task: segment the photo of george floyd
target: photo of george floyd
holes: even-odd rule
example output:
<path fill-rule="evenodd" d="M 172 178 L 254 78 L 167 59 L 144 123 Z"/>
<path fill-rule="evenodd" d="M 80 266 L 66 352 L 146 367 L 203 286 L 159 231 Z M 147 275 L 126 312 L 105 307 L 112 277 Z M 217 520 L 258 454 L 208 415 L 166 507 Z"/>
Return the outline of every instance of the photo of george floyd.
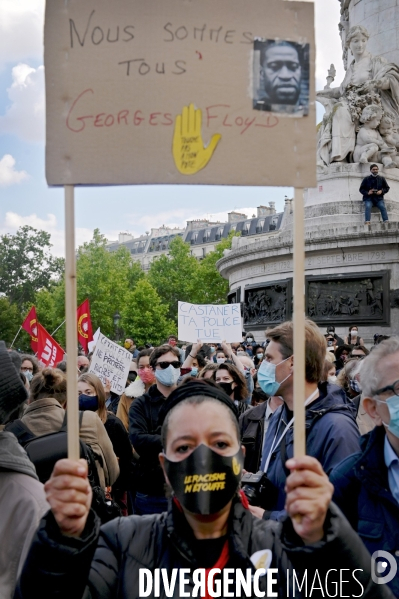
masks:
<path fill-rule="evenodd" d="M 253 65 L 253 108 L 257 110 L 278 113 L 282 115 L 300 117 L 309 115 L 309 43 L 302 44 L 292 41 L 280 39 L 270 39 L 256 38 L 254 42 Z"/>

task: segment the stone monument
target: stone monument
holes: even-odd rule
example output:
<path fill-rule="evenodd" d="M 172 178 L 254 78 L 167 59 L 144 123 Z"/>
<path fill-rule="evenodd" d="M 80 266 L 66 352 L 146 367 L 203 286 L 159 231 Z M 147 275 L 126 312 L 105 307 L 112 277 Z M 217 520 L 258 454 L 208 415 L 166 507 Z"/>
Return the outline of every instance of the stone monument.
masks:
<path fill-rule="evenodd" d="M 306 313 L 322 327 L 334 324 L 339 335 L 346 335 L 349 325 L 358 323 L 362 328 L 362 337 L 371 344 L 374 333 L 399 335 L 399 47 L 396 43 L 396 29 L 384 38 L 380 17 L 386 13 L 385 3 L 380 0 L 341 0 L 341 19 L 339 24 L 346 74 L 341 84 L 334 88 L 335 68 L 331 64 L 325 88 L 317 92 L 317 99 L 326 109 L 317 131 L 318 139 L 317 157 L 318 187 L 305 190 L 306 282 Z M 244 328 L 253 332 L 257 340 L 264 340 L 263 330 L 290 317 L 292 312 L 293 201 L 287 199 L 281 229 L 250 245 L 246 239 L 234 238 L 232 247 L 218 263 L 219 272 L 230 282 L 229 301 L 243 302 Z M 379 210 L 372 208 L 371 225 L 365 225 L 364 204 L 359 189 L 362 179 L 370 174 L 370 163 L 377 163 L 390 188 L 385 200 L 389 221 L 383 224 Z M 399 7 L 393 6 L 387 28 L 399 18 Z"/>

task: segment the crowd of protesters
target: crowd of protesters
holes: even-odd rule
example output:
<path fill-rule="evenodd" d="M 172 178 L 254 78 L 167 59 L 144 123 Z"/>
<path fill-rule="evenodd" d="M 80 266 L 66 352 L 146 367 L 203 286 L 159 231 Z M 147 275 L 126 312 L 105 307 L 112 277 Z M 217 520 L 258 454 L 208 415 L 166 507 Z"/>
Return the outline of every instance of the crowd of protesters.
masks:
<path fill-rule="evenodd" d="M 392 557 L 391 569 L 399 562 L 399 337 L 379 337 L 370 351 L 366 348 L 357 326 L 351 326 L 343 340 L 330 325 L 325 333 L 311 319 L 305 322 L 305 395 L 306 457 L 293 459 L 294 403 L 293 377 L 295 369 L 292 321 L 276 325 L 257 343 L 254 334 L 246 333 L 235 343 L 182 343 L 173 335 L 162 345 L 137 347 L 133 339 L 126 339 L 124 346 L 133 355 L 124 393 L 119 397 L 90 370 L 91 355 L 78 355 L 77 362 L 63 361 L 54 368 L 44 368 L 33 355 L 11 351 L 0 341 L 0 534 L 0 599 L 56 598 L 139 598 L 140 569 L 204 568 L 207 576 L 211 568 L 255 571 L 259 566 L 251 557 L 269 551 L 268 567 L 277 568 L 277 597 L 302 596 L 291 594 L 290 568 L 303 578 L 307 571 L 323 576 L 331 569 L 357 571 L 340 596 L 375 597 L 399 597 L 399 575 L 386 584 L 378 584 L 370 556 L 381 549 Z M 77 369 L 81 462 L 66 459 L 67 368 Z M 178 587 L 173 593 L 149 596 L 182 596 Z M 259 578 L 259 588 L 266 590 L 266 578 Z M 186 584 L 191 591 L 196 581 L 189 577 Z"/>

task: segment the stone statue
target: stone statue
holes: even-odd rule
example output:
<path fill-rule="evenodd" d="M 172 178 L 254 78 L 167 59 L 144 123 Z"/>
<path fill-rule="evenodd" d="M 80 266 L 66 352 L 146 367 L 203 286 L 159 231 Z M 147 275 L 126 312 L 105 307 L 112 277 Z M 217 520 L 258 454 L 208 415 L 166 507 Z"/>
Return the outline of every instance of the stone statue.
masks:
<path fill-rule="evenodd" d="M 396 168 L 396 164 L 393 160 L 396 154 L 396 146 L 389 147 L 381 135 L 377 128 L 380 124 L 382 117 L 382 110 L 380 106 L 371 104 L 365 107 L 362 112 L 359 121 L 364 124 L 359 130 L 357 135 L 356 144 L 353 155 L 354 162 L 366 163 L 369 162 L 382 162 L 385 168 Z"/>
<path fill-rule="evenodd" d="M 399 67 L 386 61 L 384 57 L 371 55 L 367 50 L 368 32 L 363 26 L 354 26 L 348 30 L 345 41 L 346 47 L 350 50 L 354 58 L 348 67 L 342 84 L 338 87 L 325 89 L 317 92 L 317 100 L 325 106 L 326 112 L 318 131 L 318 165 L 323 166 L 331 163 L 344 161 L 353 162 L 356 143 L 356 134 L 360 124 L 360 119 L 363 109 L 369 105 L 380 106 L 384 115 L 388 115 L 394 119 L 395 125 L 399 124 Z"/>
<path fill-rule="evenodd" d="M 384 115 L 381 120 L 379 127 L 379 131 L 382 137 L 387 145 L 393 147 L 398 151 L 399 147 L 399 134 L 394 124 L 394 119 L 387 115 Z M 399 164 L 399 156 L 396 155 L 393 159 L 397 167 Z"/>
<path fill-rule="evenodd" d="M 340 0 L 341 7 L 340 8 L 340 21 L 338 25 L 339 33 L 341 38 L 342 52 L 342 58 L 345 70 L 347 69 L 348 49 L 346 45 L 346 40 L 349 28 L 349 8 L 350 0 Z"/>

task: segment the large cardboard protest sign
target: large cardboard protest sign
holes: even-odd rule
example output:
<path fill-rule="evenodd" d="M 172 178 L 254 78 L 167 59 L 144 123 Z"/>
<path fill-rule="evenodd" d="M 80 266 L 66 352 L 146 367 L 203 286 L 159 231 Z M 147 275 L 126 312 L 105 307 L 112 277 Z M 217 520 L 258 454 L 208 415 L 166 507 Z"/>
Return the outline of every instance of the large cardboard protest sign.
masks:
<path fill-rule="evenodd" d="M 178 302 L 178 336 L 180 340 L 190 342 L 197 342 L 198 339 L 204 342 L 241 342 L 242 334 L 241 309 L 240 304 L 213 305 L 211 304 L 193 304 L 185 302 Z"/>
<path fill-rule="evenodd" d="M 111 391 L 119 395 L 123 393 L 128 375 L 130 366 L 132 359 L 132 354 L 100 333 L 99 333 L 94 352 L 90 365 L 89 372 L 98 376 L 104 384 L 109 380 L 111 384 Z"/>
<path fill-rule="evenodd" d="M 314 88 L 314 20 L 312 3 L 275 0 L 51 0 L 46 3 L 45 38 L 45 62 L 47 119 L 46 174 L 49 185 L 170 183 L 193 184 L 286 185 L 309 187 L 316 185 L 316 142 Z"/>

